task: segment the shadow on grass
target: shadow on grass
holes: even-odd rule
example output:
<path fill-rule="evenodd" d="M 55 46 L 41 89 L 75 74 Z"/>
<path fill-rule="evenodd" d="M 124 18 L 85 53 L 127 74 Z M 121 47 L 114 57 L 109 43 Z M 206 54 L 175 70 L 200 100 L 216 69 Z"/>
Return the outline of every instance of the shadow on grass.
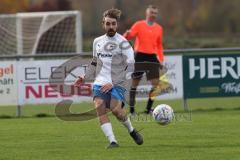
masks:
<path fill-rule="evenodd" d="M 173 145 L 169 144 L 160 144 L 156 145 L 146 145 L 144 146 L 144 145 L 140 147 L 145 147 L 147 148 L 151 147 L 153 148 L 162 147 L 167 148 L 165 147 L 174 148 L 182 148 L 195 149 L 193 148 L 198 149 L 202 149 L 207 148 L 205 149 L 218 148 L 235 148 L 240 146 L 237 144 L 221 144 L 223 145 L 219 144 L 171 144 Z M 125 148 L 130 148 L 130 146 L 125 146 Z"/>
<path fill-rule="evenodd" d="M 57 117 L 55 115 L 51 115 L 43 113 L 38 113 L 38 114 L 31 116 L 21 116 L 21 117 L 6 115 L 0 115 L 0 119 L 17 119 L 22 118 L 20 119 L 25 118 L 42 118 L 53 117 Z"/>
<path fill-rule="evenodd" d="M 197 113 L 200 112 L 198 113 L 205 112 L 210 112 L 223 111 L 227 111 L 240 110 L 240 107 L 232 108 L 227 108 L 215 107 L 217 108 L 203 109 L 195 109 L 190 111 L 193 113 Z"/>
<path fill-rule="evenodd" d="M 0 115 L 0 119 L 10 119 L 15 117 L 8 115 Z"/>
<path fill-rule="evenodd" d="M 195 113 L 205 113 L 209 112 L 224 111 L 232 111 L 237 110 L 237 111 L 239 110 L 240 112 L 240 107 L 232 108 L 224 108 L 216 107 L 218 108 L 204 109 L 197 109 L 186 111 L 180 111 L 180 110 L 173 112 L 176 113 L 190 113 L 188 112 Z M 55 117 L 57 116 L 53 114 L 39 113 L 31 116 L 22 116 L 20 117 L 8 115 L 0 115 L 0 119 L 9 119 L 26 118 L 44 118 Z M 62 115 L 65 116 L 70 116 L 68 115 Z"/>
<path fill-rule="evenodd" d="M 39 118 L 52 117 L 57 117 L 54 115 L 52 115 L 44 113 L 39 113 L 33 116 L 34 117 Z"/>

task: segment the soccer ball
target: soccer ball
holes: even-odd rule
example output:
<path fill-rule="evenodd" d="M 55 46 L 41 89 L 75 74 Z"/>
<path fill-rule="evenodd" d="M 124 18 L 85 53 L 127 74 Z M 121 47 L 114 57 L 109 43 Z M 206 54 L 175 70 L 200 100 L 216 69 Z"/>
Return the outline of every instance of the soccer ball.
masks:
<path fill-rule="evenodd" d="M 155 121 L 162 125 L 166 125 L 173 121 L 174 115 L 173 109 L 168 105 L 166 104 L 161 104 L 157 106 L 153 111 L 152 115 Z"/>

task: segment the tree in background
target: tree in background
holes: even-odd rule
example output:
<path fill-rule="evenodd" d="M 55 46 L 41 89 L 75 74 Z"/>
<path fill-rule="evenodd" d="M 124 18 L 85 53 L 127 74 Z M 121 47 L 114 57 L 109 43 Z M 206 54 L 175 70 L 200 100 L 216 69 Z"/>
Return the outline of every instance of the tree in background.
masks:
<path fill-rule="evenodd" d="M 233 0 L 229 1 L 223 0 L 202 0 L 197 9 L 197 13 L 195 17 L 195 19 L 193 19 L 194 27 L 196 31 L 200 30 L 204 30 L 205 32 L 222 33 L 235 33 L 240 32 L 240 23 L 239 19 L 240 11 L 240 1 L 238 0 Z"/>
<path fill-rule="evenodd" d="M 71 2 L 68 0 L 43 0 L 41 1 L 37 1 L 32 4 L 34 5 L 31 5 L 28 9 L 29 12 L 34 12 L 51 11 L 64 11 L 71 10 Z"/>
<path fill-rule="evenodd" d="M 199 33 L 201 32 L 206 33 L 210 32 L 217 33 L 235 33 L 240 32 L 240 23 L 239 19 L 240 11 L 240 0 L 234 0 L 229 1 L 225 0 L 181 0 L 181 4 L 178 0 L 172 0 L 168 1 L 164 0 L 131 0 L 133 1 L 125 0 L 101 0 L 100 4 L 98 0 L 22 0 L 1 0 L 0 4 L 0 13 L 13 13 L 27 11 L 58 11 L 74 9 L 82 11 L 83 17 L 83 27 L 86 32 L 83 33 L 86 35 L 96 34 L 102 31 L 100 26 L 102 13 L 103 11 L 112 7 L 117 7 L 123 11 L 121 22 L 120 31 L 121 32 L 128 28 L 131 24 L 137 20 L 145 17 L 145 9 L 147 5 L 152 4 L 157 5 L 160 9 L 160 16 L 159 21 L 166 29 L 168 31 L 175 35 L 182 35 L 188 33 Z"/>
<path fill-rule="evenodd" d="M 185 36 L 187 40 L 189 35 L 197 37 L 200 35 L 215 35 L 222 35 L 230 37 L 239 37 L 240 29 L 240 23 L 239 19 L 240 11 L 240 0 L 167 0 L 113 0 L 38 0 L 1 0 L 0 5 L 0 13 L 13 13 L 27 11 L 35 12 L 36 11 L 60 11 L 73 9 L 76 10 L 80 10 L 82 14 L 83 36 L 86 41 L 91 39 L 91 38 L 102 34 L 101 22 L 102 13 L 107 9 L 114 7 L 121 9 L 123 12 L 119 30 L 121 34 L 132 25 L 137 20 L 145 18 L 145 9 L 150 4 L 158 5 L 160 14 L 158 22 L 164 26 L 165 30 L 165 36 L 175 37 L 167 42 L 171 42 L 178 38 L 180 43 Z"/>
<path fill-rule="evenodd" d="M 29 6 L 30 2 L 30 0 L 1 0 L 0 5 L 0 13 L 4 14 L 11 13 L 21 12 L 26 11 Z"/>

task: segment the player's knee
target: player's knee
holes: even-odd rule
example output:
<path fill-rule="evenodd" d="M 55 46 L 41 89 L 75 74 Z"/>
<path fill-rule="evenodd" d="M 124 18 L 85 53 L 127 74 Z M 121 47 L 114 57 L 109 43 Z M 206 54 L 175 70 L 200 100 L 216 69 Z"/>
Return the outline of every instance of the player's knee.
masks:
<path fill-rule="evenodd" d="M 126 116 L 125 112 L 120 108 L 116 108 L 112 110 L 112 112 L 116 117 L 119 121 L 124 121 Z"/>
<path fill-rule="evenodd" d="M 153 87 L 157 87 L 159 84 L 159 80 L 157 79 L 153 79 L 152 78 L 151 83 Z"/>
<path fill-rule="evenodd" d="M 111 110 L 112 112 L 115 116 L 119 116 L 118 115 L 120 111 L 121 110 L 117 107 L 115 107 Z"/>
<path fill-rule="evenodd" d="M 114 107 L 116 108 L 112 109 L 112 113 L 119 119 L 122 115 L 122 108 L 118 107 Z"/>
<path fill-rule="evenodd" d="M 132 87 L 135 88 L 138 86 L 141 79 L 140 78 L 138 79 L 133 79 L 132 83 Z"/>
<path fill-rule="evenodd" d="M 95 106 L 95 108 L 98 108 L 104 105 L 104 101 L 101 99 L 96 99 L 94 100 Z"/>

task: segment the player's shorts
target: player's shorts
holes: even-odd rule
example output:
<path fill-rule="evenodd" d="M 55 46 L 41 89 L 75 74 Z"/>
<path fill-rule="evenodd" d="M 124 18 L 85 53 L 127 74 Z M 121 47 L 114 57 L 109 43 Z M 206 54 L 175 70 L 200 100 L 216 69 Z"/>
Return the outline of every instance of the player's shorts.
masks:
<path fill-rule="evenodd" d="M 93 85 L 93 99 L 97 97 L 100 97 L 102 99 L 106 102 L 106 107 L 109 108 L 110 108 L 110 104 L 111 98 L 114 98 L 120 101 L 124 102 L 125 100 L 124 93 L 125 95 L 126 89 L 124 88 L 119 86 L 115 86 L 110 90 L 106 93 L 101 92 L 101 90 L 100 90 L 102 86 L 98 85 Z"/>
<path fill-rule="evenodd" d="M 137 52 L 135 56 L 135 63 L 134 67 L 135 67 L 133 75 L 132 73 L 132 78 L 135 79 L 141 79 L 143 74 L 146 73 L 147 80 L 155 79 L 157 78 L 158 80 L 160 73 L 160 67 L 161 67 L 159 62 L 156 56 L 156 54 L 147 54 L 139 52 Z"/>

